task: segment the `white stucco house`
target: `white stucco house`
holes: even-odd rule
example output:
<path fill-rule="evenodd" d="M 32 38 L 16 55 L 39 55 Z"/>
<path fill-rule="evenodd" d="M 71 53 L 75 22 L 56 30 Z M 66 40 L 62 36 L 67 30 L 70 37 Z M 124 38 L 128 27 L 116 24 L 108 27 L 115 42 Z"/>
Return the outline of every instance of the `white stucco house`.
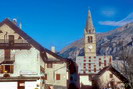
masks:
<path fill-rule="evenodd" d="M 66 89 L 68 88 L 69 78 L 69 71 L 68 67 L 69 62 L 64 59 L 53 52 L 47 49 L 42 46 L 23 31 L 22 30 L 18 25 L 16 21 L 12 21 L 8 19 L 6 19 L 0 23 L 0 89 L 60 89 Z"/>

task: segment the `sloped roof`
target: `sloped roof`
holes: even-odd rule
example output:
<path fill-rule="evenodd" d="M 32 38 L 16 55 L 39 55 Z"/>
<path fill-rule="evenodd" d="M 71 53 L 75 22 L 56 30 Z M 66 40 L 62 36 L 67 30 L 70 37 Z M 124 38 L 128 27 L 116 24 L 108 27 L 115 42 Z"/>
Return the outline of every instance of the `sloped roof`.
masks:
<path fill-rule="evenodd" d="M 110 66 L 108 66 L 102 69 L 98 74 L 93 77 L 93 80 L 96 80 L 101 76 L 107 71 L 110 71 L 111 72 L 121 80 L 122 80 L 122 81 L 127 83 L 128 81 L 129 80 L 125 77 L 113 67 L 112 66 L 111 64 Z"/>
<path fill-rule="evenodd" d="M 33 39 L 31 39 L 33 38 L 28 35 L 17 26 L 11 21 L 7 18 L 5 20 L 0 23 L 0 27 L 4 24 L 8 25 L 10 28 L 11 28 L 22 37 L 26 40 L 27 40 L 28 44 L 29 43 L 41 52 L 41 55 L 44 62 L 47 62 L 48 60 L 48 56 L 47 58 L 46 52 L 51 55 L 58 59 L 60 59 L 62 61 L 67 61 L 65 59 L 60 56 L 45 48 Z"/>

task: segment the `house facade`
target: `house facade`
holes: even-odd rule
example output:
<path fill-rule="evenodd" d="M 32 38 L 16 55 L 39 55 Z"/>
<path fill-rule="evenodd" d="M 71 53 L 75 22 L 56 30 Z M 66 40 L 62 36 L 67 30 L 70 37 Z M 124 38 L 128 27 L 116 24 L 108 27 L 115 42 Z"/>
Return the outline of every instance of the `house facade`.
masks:
<path fill-rule="evenodd" d="M 94 76 L 92 80 L 93 82 L 93 89 L 108 89 L 106 88 L 111 89 L 130 89 L 128 82 L 128 80 L 119 72 L 114 68 L 111 66 L 107 66 L 109 67 L 106 67 L 96 75 Z"/>
<path fill-rule="evenodd" d="M 69 70 L 68 66 L 69 62 L 68 61 L 68 65 L 65 61 L 61 60 L 60 60 L 55 57 L 51 55 L 47 54 L 49 56 L 47 56 L 49 60 L 46 62 L 44 68 L 45 66 L 45 84 L 47 89 L 68 89 L 69 83 L 69 79 L 70 73 L 69 75 Z M 55 49 L 53 46 L 51 50 L 54 54 L 55 53 Z"/>
<path fill-rule="evenodd" d="M 12 21 L 8 19 L 5 19 L 4 21 L 0 23 L 0 89 L 45 89 L 68 89 L 69 75 L 70 69 L 69 71 L 68 66 L 69 62 L 64 59 L 53 52 L 43 47 L 23 31 L 22 30 L 18 25 L 16 21 Z"/>
<path fill-rule="evenodd" d="M 112 62 L 112 56 L 107 55 L 99 56 L 96 54 L 96 44 L 97 46 L 96 39 L 96 33 L 93 23 L 91 13 L 89 9 L 88 14 L 88 16 L 86 24 L 86 27 L 84 31 L 84 56 L 77 56 L 76 58 L 76 62 L 78 66 L 78 72 L 80 79 L 80 87 L 81 85 L 92 86 L 92 82 L 91 80 L 93 75 L 97 74 L 97 73 L 105 67 L 110 65 Z"/>

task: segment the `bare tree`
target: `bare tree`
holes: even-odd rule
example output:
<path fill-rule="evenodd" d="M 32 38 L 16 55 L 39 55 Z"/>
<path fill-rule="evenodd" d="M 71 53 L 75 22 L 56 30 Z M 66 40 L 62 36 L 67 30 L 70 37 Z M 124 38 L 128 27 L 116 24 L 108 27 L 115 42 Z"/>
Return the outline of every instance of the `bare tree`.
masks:
<path fill-rule="evenodd" d="M 120 64 L 116 67 L 119 68 L 118 70 L 129 80 L 129 83 L 125 85 L 129 85 L 131 88 L 132 89 L 133 89 L 133 47 L 125 47 L 127 48 L 122 48 L 124 49 L 120 52 L 119 57 L 119 61 L 120 59 L 119 63 Z"/>

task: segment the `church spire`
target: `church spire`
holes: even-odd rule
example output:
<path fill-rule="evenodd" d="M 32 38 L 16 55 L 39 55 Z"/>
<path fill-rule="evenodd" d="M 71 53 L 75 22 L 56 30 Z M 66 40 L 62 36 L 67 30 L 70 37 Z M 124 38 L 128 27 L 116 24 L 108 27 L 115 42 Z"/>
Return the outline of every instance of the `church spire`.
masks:
<path fill-rule="evenodd" d="M 90 10 L 88 10 L 88 16 L 86 26 L 86 32 L 89 33 L 95 33 L 95 27 L 94 29 L 92 18 Z"/>

